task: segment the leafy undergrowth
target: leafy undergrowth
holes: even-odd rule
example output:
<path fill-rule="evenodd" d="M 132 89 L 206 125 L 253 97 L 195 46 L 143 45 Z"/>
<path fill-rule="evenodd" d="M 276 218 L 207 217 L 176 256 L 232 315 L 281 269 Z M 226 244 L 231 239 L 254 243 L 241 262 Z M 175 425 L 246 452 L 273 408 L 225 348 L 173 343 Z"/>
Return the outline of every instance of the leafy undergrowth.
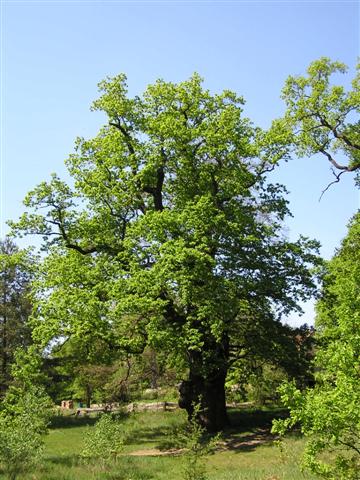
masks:
<path fill-rule="evenodd" d="M 81 454 L 86 436 L 97 419 L 91 418 L 56 418 L 46 439 L 45 462 L 39 470 L 18 479 L 25 480 L 103 480 L 184 480 L 184 454 L 180 451 L 169 451 L 176 430 L 182 427 L 185 421 L 184 411 L 172 412 L 142 412 L 123 417 L 124 433 L 124 446 L 120 456 L 109 464 L 82 458 Z M 315 478 L 309 474 L 300 472 L 299 461 L 304 445 L 303 439 L 294 436 L 286 440 L 279 449 L 270 433 L 271 419 L 283 413 L 279 411 L 233 410 L 230 414 L 232 426 L 224 432 L 215 452 L 206 458 L 206 479 L 213 480 L 308 480 Z"/>

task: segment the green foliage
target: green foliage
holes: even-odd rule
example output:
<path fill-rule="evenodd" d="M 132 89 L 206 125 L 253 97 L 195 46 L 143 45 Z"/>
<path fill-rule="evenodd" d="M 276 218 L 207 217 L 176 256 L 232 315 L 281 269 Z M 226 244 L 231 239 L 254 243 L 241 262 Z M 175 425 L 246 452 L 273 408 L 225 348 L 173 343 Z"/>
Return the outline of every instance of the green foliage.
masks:
<path fill-rule="evenodd" d="M 26 418 L 16 419 L 9 422 L 0 416 L 0 458 L 2 469 L 9 480 L 14 480 L 20 473 L 27 472 L 40 461 L 43 444 L 41 436 L 38 432 L 33 431 L 31 424 Z"/>
<path fill-rule="evenodd" d="M 96 338 L 79 339 L 75 338 L 70 338 L 65 341 L 63 340 L 53 347 L 50 355 L 47 355 L 44 361 L 44 369 L 48 376 L 47 388 L 52 397 L 58 402 L 65 399 L 71 399 L 83 401 L 90 406 L 90 403 L 105 403 L 106 401 L 113 400 L 108 394 L 105 387 L 118 367 L 119 359 L 119 353 L 112 351 L 107 343 L 100 339 Z"/>
<path fill-rule="evenodd" d="M 1 407 L 0 416 L 0 464 L 3 471 L 9 480 L 15 480 L 19 474 L 31 471 L 40 461 L 43 448 L 43 435 L 46 433 L 51 411 L 50 410 L 51 404 L 48 398 L 41 389 L 33 387 L 23 391 L 11 387 L 8 391 Z"/>
<path fill-rule="evenodd" d="M 123 448 L 125 434 L 124 433 L 124 427 L 119 416 L 116 416 L 110 413 L 104 413 L 99 419 L 93 427 L 89 427 L 85 440 L 85 444 L 82 455 L 86 460 L 102 461 L 105 465 L 116 460 Z"/>
<path fill-rule="evenodd" d="M 187 436 L 186 443 L 187 452 L 185 455 L 184 476 L 184 480 L 205 480 L 208 478 L 206 474 L 206 468 L 204 458 L 208 453 L 208 446 L 203 444 L 202 436 L 204 432 L 202 427 L 198 423 L 190 422 L 190 430 Z"/>
<path fill-rule="evenodd" d="M 44 359 L 42 350 L 36 345 L 32 344 L 26 349 L 22 349 L 20 348 L 15 351 L 15 355 L 14 362 L 12 366 L 13 386 L 22 390 L 31 389 L 33 385 L 44 386 L 48 379 L 46 374 L 43 370 Z"/>
<path fill-rule="evenodd" d="M 254 402 L 256 405 L 261 406 L 265 405 L 266 401 L 270 401 L 274 402 L 278 400 L 277 389 L 283 381 L 288 379 L 286 372 L 280 368 L 269 364 L 265 364 L 250 375 L 247 387 L 247 399 Z"/>
<path fill-rule="evenodd" d="M 180 480 L 184 478 L 184 468 L 185 458 L 181 453 L 154 455 L 154 448 L 159 448 L 162 442 L 169 439 L 176 423 L 179 427 L 185 422 L 184 411 L 177 410 L 173 412 L 138 412 L 137 417 L 137 426 L 133 427 L 131 416 L 124 418 L 123 425 L 126 436 L 129 428 L 131 432 L 118 461 L 112 462 L 105 466 L 100 462 L 78 461 L 78 455 L 83 447 L 82 443 L 86 433 L 85 421 L 91 423 L 92 418 L 70 417 L 69 423 L 61 428 L 51 428 L 51 434 L 45 437 L 46 447 L 43 467 L 37 470 L 36 475 L 37 480 L 85 480 L 92 479 L 103 480 L 107 479 L 138 480 Z M 287 480 L 309 480 L 315 478 L 314 475 L 301 473 L 297 462 L 303 450 L 304 440 L 299 436 L 293 436 L 284 441 L 287 453 L 280 457 L 280 451 L 268 439 L 268 435 L 264 434 L 265 444 L 249 445 L 249 438 L 259 438 L 259 430 L 267 429 L 273 415 L 269 410 L 265 412 L 245 412 L 242 408 L 241 412 L 231 411 L 234 415 L 241 414 L 239 418 L 232 418 L 237 426 L 228 431 L 224 440 L 214 452 L 203 459 L 206 466 L 206 474 L 209 480 Z M 25 476 L 21 480 L 30 478 Z"/>
<path fill-rule="evenodd" d="M 277 389 L 284 380 L 295 379 L 298 387 L 304 387 L 313 383 L 313 367 L 312 362 L 314 355 L 314 329 L 305 325 L 295 328 L 286 325 L 270 323 L 264 329 L 265 322 L 261 325 L 256 324 L 248 325 L 245 334 L 250 341 L 244 346 L 238 360 L 231 365 L 227 377 L 227 400 L 232 401 L 242 401 L 249 400 L 260 406 L 269 401 L 275 402 L 279 401 L 279 395 Z M 241 328 L 245 328 L 245 322 Z"/>
<path fill-rule="evenodd" d="M 24 202 L 28 210 L 13 227 L 16 232 L 43 235 L 47 254 L 35 285 L 36 299 L 33 337 L 44 348 L 53 346 L 54 342 L 70 338 L 87 345 L 103 342 L 115 351 L 140 354 L 146 346 L 162 352 L 182 369 L 189 369 L 190 392 L 202 397 L 209 413 L 213 410 L 208 399 L 217 394 L 222 407 L 218 424 L 214 415 L 211 421 L 214 429 L 222 428 L 225 418 L 224 384 L 228 366 L 241 351 L 239 344 L 247 348 L 252 341 L 246 333 L 248 326 L 257 326 L 267 333 L 282 315 L 299 308 L 298 301 L 308 298 L 315 290 L 310 266 L 317 261 L 317 242 L 302 238 L 295 242 L 285 240 L 280 226 L 288 211 L 282 186 L 267 183 L 265 175 L 287 153 L 274 131 L 262 132 L 243 116 L 243 99 L 229 90 L 213 95 L 203 87 L 201 78 L 195 74 L 189 80 L 176 84 L 159 81 L 149 86 L 141 97 L 129 98 L 124 74 L 100 83 L 101 95 L 92 108 L 106 112 L 108 123 L 93 140 L 77 139 L 76 152 L 69 157 L 67 164 L 73 183 L 72 188 L 54 175 L 49 183 L 43 182 L 28 195 Z M 184 404 L 189 408 L 195 398 L 187 398 Z"/>
<path fill-rule="evenodd" d="M 318 348 L 316 359 L 317 372 L 316 376 L 317 384 L 315 388 L 304 392 L 299 391 L 293 384 L 284 385 L 281 389 L 282 400 L 290 409 L 290 418 L 275 425 L 275 431 L 282 433 L 288 428 L 300 423 L 302 432 L 310 438 L 304 459 L 304 464 L 313 471 L 327 478 L 348 480 L 359 479 L 360 465 L 360 338 L 360 216 L 358 212 L 351 221 L 348 234 L 334 258 L 328 262 L 324 274 L 322 296 L 317 306 Z M 331 457 L 324 456 L 323 452 L 332 452 Z"/>
<path fill-rule="evenodd" d="M 288 107 L 284 119 L 275 122 L 274 127 L 277 131 L 281 131 L 288 142 L 294 145 L 296 153 L 301 156 L 309 156 L 319 153 L 325 156 L 330 163 L 337 182 L 343 172 L 357 172 L 356 180 L 359 181 L 360 157 L 360 125 L 358 116 L 360 112 L 360 63 L 357 67 L 357 73 L 352 83 L 352 88 L 347 92 L 343 86 L 332 84 L 332 77 L 346 72 L 346 66 L 339 62 L 324 57 L 310 64 L 307 72 L 308 76 L 289 77 L 283 90 L 283 97 Z M 347 162 L 342 159 L 347 157 Z"/>
<path fill-rule="evenodd" d="M 7 238 L 0 241 L 0 395 L 4 395 L 12 380 L 12 376 L 11 369 L 15 360 L 15 353 L 18 348 L 24 348 L 31 344 L 31 331 L 28 323 L 28 319 L 31 313 L 31 307 L 30 286 L 36 267 L 36 259 L 29 250 L 20 250 L 11 239 Z"/>
<path fill-rule="evenodd" d="M 207 480 L 208 477 L 206 473 L 207 469 L 205 459 L 214 449 L 219 439 L 219 435 L 210 438 L 204 427 L 199 423 L 199 419 L 201 410 L 201 404 L 196 404 L 193 409 L 193 414 L 188 423 L 174 430 L 171 440 L 166 442 L 163 446 L 179 449 L 182 453 L 183 463 L 183 476 L 184 480 Z"/>

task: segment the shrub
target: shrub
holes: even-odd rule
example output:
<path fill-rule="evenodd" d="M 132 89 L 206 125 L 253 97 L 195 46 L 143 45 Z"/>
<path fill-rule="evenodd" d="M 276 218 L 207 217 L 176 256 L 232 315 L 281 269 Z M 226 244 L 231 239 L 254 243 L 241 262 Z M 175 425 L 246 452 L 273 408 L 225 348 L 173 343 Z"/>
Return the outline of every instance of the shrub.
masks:
<path fill-rule="evenodd" d="M 11 388 L 6 395 L 0 414 L 0 461 L 3 471 L 8 479 L 15 480 L 19 474 L 29 472 L 40 460 L 43 447 L 43 436 L 47 430 L 47 426 L 50 414 L 50 402 L 48 398 L 41 389 L 33 387 L 26 392 Z"/>
<path fill-rule="evenodd" d="M 99 419 L 93 427 L 89 427 L 89 430 L 85 439 L 85 445 L 81 455 L 87 459 L 93 459 L 102 461 L 105 464 L 115 460 L 123 448 L 125 434 L 124 433 L 124 429 L 119 417 L 109 413 L 104 413 Z"/>
<path fill-rule="evenodd" d="M 171 439 L 163 443 L 162 448 L 166 449 L 175 448 L 183 451 L 183 475 L 184 480 L 207 480 L 205 457 L 211 453 L 219 439 L 218 435 L 211 438 L 206 432 L 205 428 L 201 426 L 198 420 L 201 406 L 197 403 L 194 407 L 194 412 L 189 422 L 179 428 L 174 428 Z"/>

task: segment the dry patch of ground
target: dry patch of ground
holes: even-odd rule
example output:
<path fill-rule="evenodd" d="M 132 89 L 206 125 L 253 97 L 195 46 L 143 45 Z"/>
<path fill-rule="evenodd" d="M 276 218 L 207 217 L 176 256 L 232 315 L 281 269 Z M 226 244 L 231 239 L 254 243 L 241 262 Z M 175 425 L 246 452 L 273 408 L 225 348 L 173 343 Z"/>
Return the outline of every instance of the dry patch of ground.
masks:
<path fill-rule="evenodd" d="M 177 449 L 161 450 L 157 448 L 148 448 L 150 449 L 145 449 L 133 451 L 126 454 L 128 456 L 174 456 L 179 455 L 185 451 L 184 449 Z"/>

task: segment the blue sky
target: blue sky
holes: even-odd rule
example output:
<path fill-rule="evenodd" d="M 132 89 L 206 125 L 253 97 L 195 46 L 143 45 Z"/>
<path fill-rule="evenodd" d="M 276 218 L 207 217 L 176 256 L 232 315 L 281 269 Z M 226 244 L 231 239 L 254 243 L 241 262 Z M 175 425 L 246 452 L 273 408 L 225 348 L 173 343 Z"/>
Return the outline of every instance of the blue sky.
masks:
<path fill-rule="evenodd" d="M 350 66 L 349 74 L 341 81 L 349 84 L 359 53 L 359 1 L 181 1 L 95 1 L 2 1 L 2 43 L 1 94 L 2 98 L 1 193 L 1 236 L 7 232 L 5 220 L 17 218 L 23 210 L 21 202 L 27 191 L 55 171 L 66 177 L 64 159 L 72 152 L 75 136 L 94 136 L 104 119 L 100 113 L 91 113 L 88 108 L 97 95 L 97 83 L 106 76 L 123 72 L 127 73 L 130 94 L 141 93 L 147 85 L 160 77 L 172 81 L 182 81 L 196 71 L 204 77 L 206 87 L 215 92 L 228 87 L 246 98 L 245 114 L 261 127 L 268 127 L 272 119 L 283 114 L 284 106 L 279 94 L 288 74 L 303 74 L 311 61 L 323 55 L 343 61 Z M 349 175 L 327 192 L 322 201 L 318 201 L 321 191 L 332 180 L 328 165 L 323 158 L 295 159 L 280 166 L 272 179 L 285 184 L 289 191 L 290 208 L 295 216 L 286 223 L 292 239 L 301 233 L 322 241 L 322 255 L 329 259 L 346 232 L 346 224 L 359 205 L 359 196 Z M 306 314 L 301 321 L 312 321 L 312 307 L 306 307 Z"/>

